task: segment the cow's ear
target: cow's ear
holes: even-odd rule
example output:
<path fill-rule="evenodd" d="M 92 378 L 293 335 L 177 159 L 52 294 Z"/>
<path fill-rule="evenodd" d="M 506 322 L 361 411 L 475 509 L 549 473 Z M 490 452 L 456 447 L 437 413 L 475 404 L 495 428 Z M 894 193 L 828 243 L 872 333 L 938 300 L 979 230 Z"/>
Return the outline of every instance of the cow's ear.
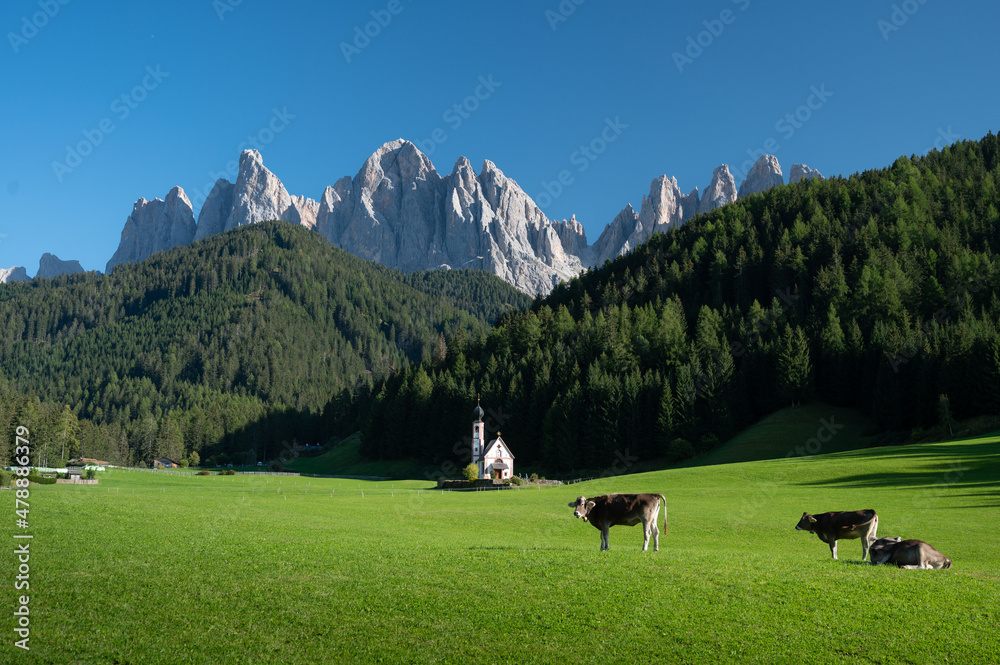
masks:
<path fill-rule="evenodd" d="M 896 537 L 895 540 L 896 543 L 901 542 L 901 537 Z"/>
<path fill-rule="evenodd" d="M 586 503 L 586 507 L 589 509 L 587 510 L 591 509 L 596 506 L 596 503 L 593 501 L 589 501 Z"/>
<path fill-rule="evenodd" d="M 807 516 L 808 521 L 811 523 L 816 523 L 817 521 L 817 519 L 815 517 L 811 516 Z"/>
<path fill-rule="evenodd" d="M 568 507 L 573 507 L 577 504 L 574 502 L 569 502 L 568 505 Z"/>

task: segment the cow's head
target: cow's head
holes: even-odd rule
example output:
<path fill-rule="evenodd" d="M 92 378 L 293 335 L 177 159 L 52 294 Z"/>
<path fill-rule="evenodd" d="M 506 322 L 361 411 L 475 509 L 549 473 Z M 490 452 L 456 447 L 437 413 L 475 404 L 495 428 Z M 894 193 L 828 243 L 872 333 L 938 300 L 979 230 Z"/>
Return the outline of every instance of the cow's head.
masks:
<path fill-rule="evenodd" d="M 803 530 L 812 532 L 813 528 L 813 524 L 817 522 L 816 518 L 810 515 L 806 512 L 804 512 L 798 523 L 795 528 L 797 530 Z"/>
<path fill-rule="evenodd" d="M 571 502 L 567 505 L 574 509 L 574 516 L 582 519 L 587 520 L 589 511 L 596 505 L 594 501 L 588 499 L 584 496 L 579 496 L 575 502 Z"/>
<path fill-rule="evenodd" d="M 891 557 L 896 545 L 902 541 L 901 537 L 891 538 L 892 537 L 874 538 L 869 537 L 869 560 L 872 565 L 878 565 L 886 563 Z"/>

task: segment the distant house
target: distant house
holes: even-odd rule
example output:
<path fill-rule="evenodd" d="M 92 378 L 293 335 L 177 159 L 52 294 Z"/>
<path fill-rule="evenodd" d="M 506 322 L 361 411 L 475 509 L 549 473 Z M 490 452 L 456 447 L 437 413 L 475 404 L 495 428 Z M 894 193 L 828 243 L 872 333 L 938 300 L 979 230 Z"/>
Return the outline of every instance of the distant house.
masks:
<path fill-rule="evenodd" d="M 172 459 L 164 457 L 154 459 L 153 466 L 154 468 L 158 468 L 162 466 L 163 469 L 179 468 L 180 464 Z"/>
<path fill-rule="evenodd" d="M 479 479 L 507 479 L 513 477 L 513 462 L 514 458 L 507 445 L 497 432 L 497 438 L 486 444 L 485 439 L 485 424 L 482 419 L 484 412 L 477 400 L 477 405 L 473 412 L 474 420 L 473 424 L 472 463 L 477 465 Z"/>

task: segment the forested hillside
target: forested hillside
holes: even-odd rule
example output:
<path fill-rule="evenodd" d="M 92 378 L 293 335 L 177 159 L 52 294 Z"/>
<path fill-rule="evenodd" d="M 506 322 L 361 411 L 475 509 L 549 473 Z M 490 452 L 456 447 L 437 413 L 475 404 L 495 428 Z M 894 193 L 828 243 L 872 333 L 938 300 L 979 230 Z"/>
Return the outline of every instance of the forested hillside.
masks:
<path fill-rule="evenodd" d="M 363 452 L 372 457 L 418 456 L 429 462 L 465 458 L 456 443 L 468 437 L 472 397 L 481 392 L 484 407 L 496 409 L 488 424 L 501 430 L 520 464 L 556 471 L 609 468 L 624 459 L 681 458 L 706 449 L 775 409 L 815 398 L 862 409 L 888 432 L 906 432 L 984 413 L 1000 414 L 1000 272 L 994 248 L 1000 247 L 1000 143 L 992 133 L 980 142 L 963 142 L 920 158 L 900 158 L 891 167 L 845 178 L 804 181 L 742 199 L 651 240 L 627 255 L 560 287 L 525 313 L 510 314 L 483 340 L 454 340 L 445 355 L 391 377 L 376 397 L 363 432 Z"/>
<path fill-rule="evenodd" d="M 363 406 L 369 387 L 408 366 L 444 353 L 444 338 L 479 339 L 501 312 L 528 307 L 530 299 L 494 276 L 481 272 L 457 271 L 406 275 L 341 251 L 316 234 L 295 225 L 277 222 L 256 224 L 157 255 L 138 265 L 121 265 L 110 276 L 80 275 L 4 285 L 0 290 L 0 389 L 7 398 L 0 414 L 3 425 L 32 424 L 39 439 L 69 441 L 70 455 L 81 453 L 117 461 L 148 462 L 157 455 L 183 456 L 194 449 L 205 456 L 223 453 L 249 462 L 275 457 L 282 442 L 322 440 L 347 419 L 342 411 L 322 413 L 337 393 L 355 411 Z M 10 440 L 0 441 L 0 462 L 8 457 Z"/>

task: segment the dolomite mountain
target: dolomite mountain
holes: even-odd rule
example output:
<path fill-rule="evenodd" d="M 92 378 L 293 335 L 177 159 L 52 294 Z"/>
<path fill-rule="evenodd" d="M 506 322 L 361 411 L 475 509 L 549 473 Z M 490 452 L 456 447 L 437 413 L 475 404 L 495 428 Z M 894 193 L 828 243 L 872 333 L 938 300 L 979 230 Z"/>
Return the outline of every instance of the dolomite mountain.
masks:
<path fill-rule="evenodd" d="M 598 265 L 619 255 L 630 251 L 647 240 L 656 232 L 661 232 L 678 225 L 700 213 L 704 213 L 736 200 L 735 182 L 726 165 L 716 168 L 704 197 L 700 199 L 697 187 L 685 196 L 681 191 L 676 179 L 661 175 L 652 182 L 649 195 L 643 197 L 638 214 L 630 204 L 609 224 L 593 246 L 593 264 Z"/>
<path fill-rule="evenodd" d="M 20 266 L 12 266 L 11 268 L 5 269 L 0 269 L 0 284 L 19 281 L 30 281 L 25 268 Z"/>
<path fill-rule="evenodd" d="M 119 247 L 106 266 L 105 272 L 110 273 L 115 266 L 121 263 L 141 261 L 155 253 L 192 242 L 195 236 L 196 226 L 191 203 L 181 187 L 174 187 L 163 200 L 157 198 L 151 201 L 141 198 L 135 203 L 131 214 L 127 219 L 121 234 Z"/>
<path fill-rule="evenodd" d="M 784 184 L 783 174 L 777 158 L 772 155 L 764 155 L 756 161 L 741 184 L 738 193 L 741 198 L 762 192 L 772 187 Z"/>
<path fill-rule="evenodd" d="M 736 200 L 738 194 L 734 179 L 729 170 L 728 165 L 723 164 L 715 169 L 710 183 L 701 199 L 698 212 L 705 214 L 716 208 L 720 207 Z"/>
<path fill-rule="evenodd" d="M 488 159 L 477 175 L 468 159 L 459 157 L 450 175 L 441 177 L 428 158 L 409 142 L 400 140 L 385 144 L 371 156 L 353 179 L 345 177 L 326 189 L 321 199 L 315 230 L 341 248 L 359 256 L 406 271 L 444 267 L 484 269 L 530 294 L 547 293 L 560 281 L 570 279 L 585 268 L 579 256 L 566 252 L 562 240 L 586 247 L 582 226 L 574 221 L 553 224 L 515 182 L 507 177 Z"/>
<path fill-rule="evenodd" d="M 217 181 L 205 201 L 199 214 L 195 236 L 197 240 L 247 224 L 268 220 L 282 220 L 313 228 L 319 207 L 317 202 L 307 198 L 290 196 L 279 179 L 263 165 L 262 155 L 256 150 L 244 150 L 240 157 L 237 180 L 235 185 L 222 178 Z"/>
<path fill-rule="evenodd" d="M 38 271 L 34 277 L 50 278 L 54 278 L 64 274 L 71 274 L 80 272 L 84 272 L 84 270 L 79 262 L 75 260 L 62 261 L 55 255 L 48 253 L 44 253 L 40 259 Z"/>
<path fill-rule="evenodd" d="M 318 201 L 289 194 L 277 176 L 264 167 L 260 152 L 248 149 L 241 154 L 236 182 L 217 180 L 194 223 L 190 202 L 178 186 L 163 200 L 138 199 L 124 227 L 120 246 L 107 266 L 108 271 L 120 263 L 141 261 L 156 252 L 255 222 L 278 219 L 308 227 L 350 253 L 408 272 L 441 268 L 475 268 L 489 271 L 531 295 L 547 294 L 555 285 L 638 246 L 651 236 L 737 199 L 785 183 L 780 166 L 772 154 L 760 157 L 738 190 L 727 165 L 716 168 L 702 196 L 697 187 L 684 195 L 676 179 L 662 175 L 654 179 L 637 212 L 629 203 L 605 229 L 593 245 L 589 245 L 583 227 L 577 219 L 550 221 L 521 187 L 487 159 L 477 173 L 468 159 L 460 157 L 449 175 L 440 175 L 427 156 L 412 143 L 401 139 L 386 143 L 370 156 L 354 177 L 344 176 L 325 189 Z M 798 163 L 792 167 L 792 180 L 823 176 Z"/>
<path fill-rule="evenodd" d="M 812 169 L 803 164 L 797 163 L 791 165 L 789 177 L 789 184 L 798 182 L 804 179 L 810 179 L 815 178 L 822 179 L 822 176 L 818 170 Z"/>

